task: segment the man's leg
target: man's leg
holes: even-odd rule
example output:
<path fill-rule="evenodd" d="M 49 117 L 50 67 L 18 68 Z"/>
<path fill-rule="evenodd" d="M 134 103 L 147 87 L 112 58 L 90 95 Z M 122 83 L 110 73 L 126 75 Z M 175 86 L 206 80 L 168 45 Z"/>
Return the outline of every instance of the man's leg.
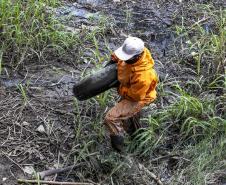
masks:
<path fill-rule="evenodd" d="M 128 118 L 128 119 L 123 121 L 123 126 L 125 131 L 131 136 L 140 128 L 141 128 L 140 120 L 141 114 L 139 111 L 137 114 L 132 117 Z"/>
<path fill-rule="evenodd" d="M 146 103 L 140 102 L 135 102 L 124 99 L 123 99 L 112 108 L 110 109 L 106 115 L 105 120 L 105 124 L 110 134 L 111 139 L 112 147 L 118 151 L 122 150 L 123 144 L 123 136 L 125 131 L 127 131 L 127 129 L 128 125 L 123 124 L 123 120 L 126 120 L 136 115 L 142 109 L 145 104 Z"/>

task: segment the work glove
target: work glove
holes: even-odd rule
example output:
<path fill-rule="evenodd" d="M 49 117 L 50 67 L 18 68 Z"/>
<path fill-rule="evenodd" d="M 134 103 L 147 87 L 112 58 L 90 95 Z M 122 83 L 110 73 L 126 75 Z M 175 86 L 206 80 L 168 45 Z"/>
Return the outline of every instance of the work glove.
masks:
<path fill-rule="evenodd" d="M 107 62 L 105 62 L 103 66 L 104 66 L 104 68 L 110 65 L 115 64 L 116 64 L 116 62 L 112 60 L 111 60 Z"/>

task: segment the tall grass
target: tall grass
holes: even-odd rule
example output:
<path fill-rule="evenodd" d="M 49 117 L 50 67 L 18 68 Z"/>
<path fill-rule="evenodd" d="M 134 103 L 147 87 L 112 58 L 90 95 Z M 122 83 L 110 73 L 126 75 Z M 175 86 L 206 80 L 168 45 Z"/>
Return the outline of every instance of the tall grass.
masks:
<path fill-rule="evenodd" d="M 196 71 L 198 76 L 205 76 L 207 83 L 219 83 L 222 85 L 221 81 L 222 77 L 225 73 L 224 68 L 225 64 L 226 44 L 226 10 L 222 8 L 216 9 L 211 3 L 207 5 L 195 5 L 191 11 L 197 14 L 197 19 L 192 25 L 188 17 L 182 17 L 181 24 L 176 26 L 175 27 L 175 31 L 179 37 L 184 39 L 187 43 L 188 51 L 193 58 L 193 62 L 195 63 L 196 67 Z M 187 48 L 184 45 L 182 49 Z M 191 62 L 191 66 L 193 65 Z"/>
<path fill-rule="evenodd" d="M 26 89 L 22 84 L 18 84 L 17 87 L 19 90 L 21 94 L 23 100 L 23 104 L 26 105 L 28 103 L 28 99 Z"/>
<path fill-rule="evenodd" d="M 225 80 L 226 30 L 226 10 L 220 7 L 216 8 L 210 3 L 206 5 L 194 3 L 194 6 L 187 7 L 192 12 L 186 11 L 185 15 L 180 16 L 180 22 L 175 27 L 175 32 L 177 36 L 176 42 L 179 49 L 178 56 L 183 55 L 184 59 L 177 58 L 180 62 L 181 70 L 183 70 L 183 65 L 195 72 L 193 78 L 185 82 L 185 86 L 184 84 L 173 81 L 170 86 L 165 80 L 159 83 L 158 89 L 159 91 L 159 96 L 170 97 L 167 105 L 161 102 L 157 101 L 158 105 L 161 103 L 161 108 L 152 111 L 148 118 L 142 120 L 147 126 L 137 131 L 133 140 L 129 145 L 128 149 L 136 155 L 144 157 L 148 157 L 163 150 L 170 155 L 176 153 L 184 160 L 178 160 L 176 170 L 172 171 L 173 175 L 170 184 L 189 184 L 200 185 L 209 183 L 216 184 L 222 182 L 218 178 L 223 175 L 219 174 L 225 169 L 225 155 L 226 148 L 225 144 L 226 124 L 225 113 L 222 102 L 224 98 Z M 165 86 L 171 87 L 171 93 L 167 93 Z M 191 12 L 198 15 L 191 18 Z M 187 60 L 187 56 L 191 56 L 192 60 Z M 159 165 L 162 163 L 157 160 Z"/>
<path fill-rule="evenodd" d="M 3 54 L 1 50 L 0 51 L 0 76 L 2 72 L 2 68 L 3 58 L 2 60 Z"/>
<path fill-rule="evenodd" d="M 215 97 L 211 98 L 203 98 L 200 94 L 192 95 L 183 88 L 185 87 L 178 87 L 179 91 L 175 100 L 172 104 L 153 111 L 149 117 L 141 120 L 146 123 L 148 127 L 138 130 L 128 149 L 141 156 L 149 156 L 157 149 L 163 148 L 168 152 L 180 152 L 181 156 L 190 160 L 190 164 L 186 164 L 181 161 L 178 169 L 175 173 L 176 177 L 172 180 L 172 184 L 203 184 L 208 175 L 221 168 L 225 168 L 225 164 L 220 163 L 224 160 L 225 148 L 226 123 L 225 118 L 219 116 L 217 104 Z M 10 62 L 17 66 L 21 64 L 29 57 L 36 57 L 41 58 L 43 50 L 49 47 L 59 48 L 59 50 L 64 50 L 76 43 L 81 43 L 80 36 L 73 33 L 66 32 L 61 24 L 50 14 L 46 12 L 46 7 L 51 6 L 58 6 L 59 0 L 37 1 L 33 0 L 29 1 L 17 0 L 18 1 L 2 0 L 0 3 L 0 40 L 1 44 L 0 57 L 0 75 L 5 62 Z M 222 9 L 214 10 L 211 5 L 194 7 L 200 11 L 201 19 L 200 17 L 191 25 L 187 25 L 187 20 L 183 17 L 180 25 L 176 27 L 176 32 L 180 38 L 183 37 L 187 41 L 189 54 L 191 54 L 196 65 L 195 68 L 198 77 L 205 76 L 205 84 L 199 80 L 189 82 L 192 87 L 196 83 L 202 91 L 205 86 L 212 89 L 217 89 L 226 83 L 224 78 L 222 81 L 225 59 L 225 42 L 226 36 L 225 23 L 226 19 L 225 15 L 226 11 Z M 100 152 L 105 152 L 106 148 L 100 151 L 97 144 L 96 137 L 102 142 L 105 141 L 103 127 L 101 124 L 103 113 L 99 114 L 97 109 L 86 115 L 85 108 L 76 101 L 74 103 L 75 114 L 74 118 L 75 126 L 75 135 L 76 145 L 72 149 L 72 153 L 75 163 L 90 159 L 88 158 L 95 154 L 104 166 L 108 166 L 110 170 L 109 177 L 115 174 L 124 175 L 120 172 L 127 172 L 128 165 L 124 163 L 118 156 L 113 153 L 109 156 L 104 154 L 100 156 Z M 90 43 L 85 46 L 81 46 L 83 52 L 89 50 L 94 55 L 88 59 L 93 61 L 96 66 L 100 65 L 108 57 L 102 55 L 103 48 L 99 46 L 100 41 L 99 38 L 105 39 L 103 34 L 107 29 L 107 21 L 106 17 L 102 17 L 97 27 L 92 30 L 86 30 L 82 33 L 84 41 Z M 90 100 L 90 104 L 87 110 L 91 107 L 100 107 L 102 111 L 113 99 L 108 92 L 106 92 Z M 161 95 L 166 97 L 174 94 L 165 90 L 165 86 L 172 86 L 173 82 L 162 82 L 159 87 L 162 91 Z M 18 88 L 23 98 L 24 104 L 28 102 L 26 87 L 20 84 Z M 130 23 L 131 16 L 131 12 L 128 11 L 126 15 L 127 22 Z M 212 25 L 206 25 L 212 28 L 208 31 L 205 24 L 207 20 L 211 20 Z M 167 144 L 173 145 L 172 148 L 167 148 Z M 106 51 L 110 51 L 106 43 Z M 92 168 L 98 171 L 99 168 Z M 90 117 L 96 117 L 91 120 Z"/>
<path fill-rule="evenodd" d="M 171 181 L 171 184 L 176 185 L 182 184 L 191 185 L 195 185 L 200 184 L 198 185 L 211 184 L 221 184 L 221 180 L 223 180 L 224 179 L 220 179 L 221 175 L 221 169 L 225 169 L 226 165 L 224 161 L 223 161 L 226 150 L 224 135 L 219 138 L 215 138 L 213 137 L 204 139 L 204 140 L 199 143 L 195 145 L 186 146 L 186 149 L 183 150 L 184 156 L 185 158 L 189 158 L 190 160 L 189 164 L 186 164 L 182 162 L 179 165 L 179 169 L 176 171 L 174 176 Z"/>
<path fill-rule="evenodd" d="M 130 147 L 132 150 L 141 155 L 148 154 L 161 144 L 166 143 L 167 138 L 172 134 L 177 134 L 180 139 L 179 143 L 183 145 L 191 143 L 199 143 L 201 140 L 219 135 L 226 135 L 226 120 L 223 118 L 218 116 L 217 112 L 216 101 L 213 97 L 213 99 L 206 98 L 194 97 L 188 94 L 184 91 L 180 91 L 180 97 L 174 103 L 163 109 L 154 111 L 150 117 L 144 121 L 148 122 L 148 127 L 139 130 Z"/>
<path fill-rule="evenodd" d="M 29 1 L 17 0 L 19 1 L 3 0 L 0 3 L 0 39 L 2 46 L 2 53 L 3 57 L 8 56 L 11 62 L 15 64 L 21 63 L 29 56 L 41 55 L 41 50 L 48 45 L 59 45 L 62 47 L 67 47 L 74 42 L 75 36 L 71 33 L 65 32 L 63 28 L 55 18 L 50 14 L 46 12 L 46 7 L 51 6 L 56 6 L 59 2 L 56 0 L 43 1 L 45 0 L 35 1 L 36 0 Z"/>
<path fill-rule="evenodd" d="M 143 157 L 153 156 L 154 153 L 158 153 L 158 150 L 163 151 L 169 155 L 178 154 L 179 158 L 176 163 L 176 166 L 169 184 L 177 185 L 181 184 L 194 185 L 198 184 L 202 185 L 207 184 L 210 182 L 219 183 L 222 181 L 220 179 L 222 171 L 226 168 L 225 160 L 226 144 L 225 146 L 226 123 L 225 117 L 219 117 L 218 112 L 217 101 L 214 96 L 209 96 L 205 97 L 201 96 L 192 96 L 181 87 L 177 85 L 177 95 L 179 95 L 175 100 L 175 102 L 160 109 L 153 110 L 151 115 L 142 122 L 148 123 L 147 127 L 137 131 L 133 140 L 129 145 L 128 149 L 136 155 Z M 161 166 L 161 161 L 157 164 Z"/>

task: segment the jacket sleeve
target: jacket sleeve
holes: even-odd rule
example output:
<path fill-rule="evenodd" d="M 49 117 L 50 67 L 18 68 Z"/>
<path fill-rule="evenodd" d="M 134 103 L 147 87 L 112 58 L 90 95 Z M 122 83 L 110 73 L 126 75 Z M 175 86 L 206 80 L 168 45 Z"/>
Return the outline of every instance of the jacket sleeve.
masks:
<path fill-rule="evenodd" d="M 111 55 L 111 61 L 117 63 L 118 63 L 119 59 L 117 57 L 113 52 Z"/>
<path fill-rule="evenodd" d="M 128 88 L 124 89 L 124 97 L 127 99 L 135 101 L 140 101 L 145 99 L 148 90 L 149 90 L 151 83 L 152 79 L 150 79 L 150 76 L 145 74 L 141 74 L 137 73 L 139 74 L 134 74 L 131 79 L 131 84 L 130 88 Z"/>
<path fill-rule="evenodd" d="M 114 53 L 112 53 L 109 61 L 105 62 L 104 62 L 103 66 L 104 68 L 112 64 L 118 63 L 118 59 Z"/>

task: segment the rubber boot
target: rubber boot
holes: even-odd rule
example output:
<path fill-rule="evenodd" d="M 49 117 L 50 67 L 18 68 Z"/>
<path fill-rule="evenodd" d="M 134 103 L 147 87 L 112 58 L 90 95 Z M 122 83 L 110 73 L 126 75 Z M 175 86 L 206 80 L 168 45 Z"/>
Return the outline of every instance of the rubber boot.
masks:
<path fill-rule="evenodd" d="M 138 112 L 138 114 L 124 121 L 124 122 L 126 129 L 125 128 L 126 132 L 130 135 L 128 136 L 133 136 L 136 131 L 142 127 L 140 123 L 140 115 Z"/>
<path fill-rule="evenodd" d="M 111 135 L 110 138 L 111 138 L 111 142 L 112 148 L 116 150 L 118 152 L 122 152 L 124 143 L 124 139 L 123 136 L 115 135 Z"/>

